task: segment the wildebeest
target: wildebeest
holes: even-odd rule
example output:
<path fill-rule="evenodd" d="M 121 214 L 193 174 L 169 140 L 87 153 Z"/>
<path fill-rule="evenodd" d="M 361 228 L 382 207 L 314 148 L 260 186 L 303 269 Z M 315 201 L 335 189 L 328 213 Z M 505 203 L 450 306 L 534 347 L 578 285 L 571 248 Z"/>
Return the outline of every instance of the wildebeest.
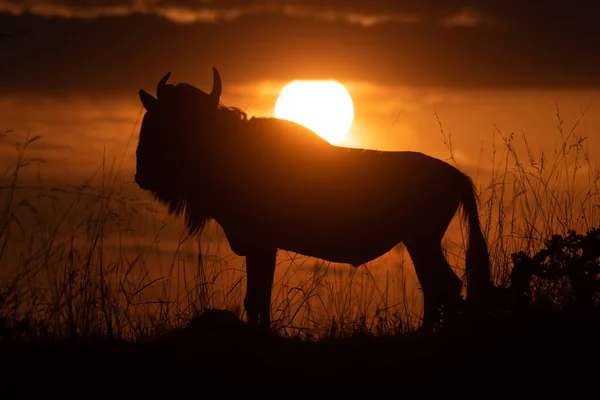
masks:
<path fill-rule="evenodd" d="M 462 283 L 444 257 L 441 242 L 447 228 L 461 206 L 469 231 L 466 259 L 467 300 L 481 301 L 491 286 L 488 249 L 480 226 L 473 182 L 468 176 L 448 163 L 418 152 L 404 151 L 381 151 L 336 147 L 302 125 L 275 118 L 249 118 L 241 109 L 223 106 L 220 102 L 222 87 L 218 71 L 214 67 L 213 86 L 209 94 L 187 83 L 167 84 L 170 72 L 159 81 L 155 97 L 142 90 L 138 93 L 145 109 L 136 154 L 136 182 L 141 189 L 149 191 L 174 214 L 183 216 L 190 233 L 200 233 L 208 220 L 213 219 L 220 225 L 234 253 L 246 259 L 247 284 L 244 305 L 249 323 L 270 329 L 270 304 L 277 251 L 281 249 L 329 261 L 359 266 L 384 254 L 402 241 L 410 255 L 423 293 L 424 313 L 422 328 L 429 329 L 439 322 L 440 308 L 461 297 Z"/>

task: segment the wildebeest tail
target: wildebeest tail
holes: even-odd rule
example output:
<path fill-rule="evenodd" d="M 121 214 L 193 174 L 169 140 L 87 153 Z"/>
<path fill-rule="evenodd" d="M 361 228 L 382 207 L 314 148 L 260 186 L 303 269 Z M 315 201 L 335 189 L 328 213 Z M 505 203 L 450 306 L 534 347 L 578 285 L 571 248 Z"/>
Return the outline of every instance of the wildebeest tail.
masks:
<path fill-rule="evenodd" d="M 477 202 L 475 192 L 475 187 L 472 181 L 468 176 L 463 174 L 461 189 L 461 202 L 463 209 L 463 217 L 468 225 L 469 233 L 469 237 L 466 254 L 467 299 L 479 302 L 491 291 L 491 278 L 489 254 L 487 244 L 482 232 L 479 219 Z"/>

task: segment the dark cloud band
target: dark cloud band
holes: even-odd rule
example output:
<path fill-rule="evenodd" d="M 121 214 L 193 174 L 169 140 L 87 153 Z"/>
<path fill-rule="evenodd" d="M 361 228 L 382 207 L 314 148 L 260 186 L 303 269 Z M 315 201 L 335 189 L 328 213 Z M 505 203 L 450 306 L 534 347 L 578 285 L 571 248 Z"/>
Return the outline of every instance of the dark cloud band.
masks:
<path fill-rule="evenodd" d="M 453 2 L 438 2 L 434 9 L 414 6 L 405 2 L 392 2 L 381 1 L 361 2 L 319 1 L 303 2 L 290 0 L 286 1 L 234 1 L 230 0 L 193 2 L 187 1 L 119 0 L 92 0 L 84 1 L 62 0 L 49 0 L 44 2 L 21 0 L 0 0 L 0 12 L 8 13 L 17 16 L 27 13 L 43 17 L 86 19 L 105 17 L 121 17 L 136 14 L 160 16 L 176 23 L 210 23 L 231 21 L 246 16 L 260 14 L 277 14 L 285 16 L 335 22 L 339 21 L 366 27 L 389 23 L 400 24 L 410 24 L 432 21 L 449 27 L 456 26 L 471 27 L 490 22 L 492 18 L 486 17 L 480 9 L 475 11 L 465 8 L 449 7 Z"/>

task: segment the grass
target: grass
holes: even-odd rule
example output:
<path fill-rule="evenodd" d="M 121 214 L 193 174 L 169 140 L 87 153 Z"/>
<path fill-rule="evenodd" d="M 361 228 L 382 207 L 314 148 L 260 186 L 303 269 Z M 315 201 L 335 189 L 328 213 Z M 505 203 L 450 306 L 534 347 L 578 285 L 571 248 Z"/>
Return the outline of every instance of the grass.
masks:
<path fill-rule="evenodd" d="M 0 184 L 0 329 L 0 349 L 30 343 L 86 343 L 105 342 L 138 344 L 159 357 L 151 362 L 180 363 L 182 358 L 168 351 L 155 352 L 160 343 L 176 343 L 181 334 L 193 328 L 187 323 L 209 309 L 227 309 L 243 319 L 244 274 L 243 261 L 231 253 L 218 227 L 212 225 L 201 241 L 183 235 L 183 226 L 129 185 L 119 165 L 103 160 L 97 174 L 81 184 L 61 183 L 48 187 L 39 176 L 44 160 L 28 158 L 28 149 L 40 138 L 27 136 L 16 147 L 15 162 Z M 405 251 L 400 247 L 388 255 L 400 268 L 381 268 L 389 259 L 355 269 L 282 252 L 273 292 L 272 308 L 274 331 L 286 340 L 265 357 L 263 344 L 256 345 L 251 335 L 233 330 L 233 341 L 221 332 L 206 340 L 218 344 L 219 357 L 209 359 L 215 364 L 225 354 L 245 366 L 249 358 L 263 360 L 259 364 L 284 380 L 281 364 L 290 369 L 286 376 L 305 368 L 327 375 L 327 365 L 347 371 L 343 361 L 347 354 L 355 354 L 360 363 L 369 363 L 368 357 L 386 361 L 377 370 L 380 374 L 400 357 L 405 361 L 399 368 L 407 375 L 414 371 L 408 363 L 433 363 L 441 372 L 452 359 L 464 366 L 482 361 L 481 346 L 496 357 L 504 358 L 534 349 L 542 361 L 544 349 L 537 349 L 536 341 L 560 348 L 554 341 L 567 330 L 563 327 L 585 326 L 572 332 L 598 332 L 586 322 L 598 314 L 594 309 L 576 318 L 567 310 L 550 318 L 539 308 L 531 308 L 526 319 L 500 319 L 510 307 L 506 304 L 497 318 L 485 323 L 467 323 L 453 332 L 439 335 L 435 342 L 430 338 L 415 339 L 415 328 L 419 322 L 419 295 Z M 541 251 L 555 234 L 566 236 L 573 230 L 583 234 L 600 225 L 599 170 L 589 152 L 586 138 L 578 135 L 579 120 L 567 128 L 557 109 L 559 145 L 549 153 L 537 152 L 528 145 L 526 135 L 505 134 L 497 130 L 493 141 L 491 170 L 478 172 L 477 183 L 480 193 L 480 218 L 489 244 L 495 285 L 509 291 L 516 253 L 533 256 Z M 449 262 L 461 273 L 464 262 L 463 232 L 459 223 L 448 232 L 445 242 Z M 544 298 L 558 304 L 571 294 L 563 286 L 560 291 L 551 289 Z M 540 278 L 526 281 L 530 300 L 543 289 Z M 214 350 L 197 344 L 184 348 L 200 358 Z M 36 362 L 35 356 L 27 352 L 9 359 L 16 363 Z M 453 164 L 452 140 L 439 125 Z M 128 352 L 121 357 L 141 368 L 145 364 Z M 206 265 L 199 270 L 195 253 L 201 247 Z M 81 354 L 70 346 L 66 358 L 74 362 Z M 175 378 L 185 375 L 185 362 L 171 372 Z M 95 346 L 93 360 L 104 359 L 103 347 Z M 550 329 L 554 332 L 550 339 L 537 340 Z M 214 365 L 194 365 L 205 373 Z M 447 343 L 459 344 L 465 352 L 460 353 Z M 481 339 L 474 340 L 473 332 L 485 331 Z M 8 141 L 13 133 L 5 132 L 0 140 Z M 363 354 L 368 347 L 376 356 Z"/>
<path fill-rule="evenodd" d="M 203 249 L 209 261 L 204 268 L 197 268 L 195 239 L 186 237 L 179 222 L 165 215 L 163 209 L 149 209 L 149 200 L 127 195 L 127 184 L 122 184 L 117 171 L 102 164 L 98 175 L 79 185 L 61 184 L 48 188 L 39 179 L 36 186 L 19 184 L 27 170 L 44 164 L 42 160 L 27 158 L 27 149 L 40 138 L 27 138 L 17 146 L 15 165 L 2 189 L 4 204 L 1 235 L 2 288 L 0 292 L 0 311 L 7 321 L 30 321 L 44 327 L 44 332 L 55 337 L 111 337 L 137 340 L 159 335 L 185 323 L 194 315 L 211 308 L 229 308 L 241 315 L 245 279 L 243 265 L 229 250 L 219 229 L 215 226 L 204 236 Z M 273 292 L 274 327 L 283 333 L 316 336 L 351 333 L 357 326 L 364 330 L 371 329 L 373 324 L 365 315 L 372 309 L 380 310 L 377 317 L 379 331 L 404 326 L 399 311 L 390 312 L 389 290 L 377 287 L 376 278 L 367 269 L 359 270 L 301 258 L 295 255 L 282 254 L 279 264 L 289 264 L 290 268 L 282 268 Z M 162 241 L 176 239 L 166 250 L 161 247 Z M 394 283 L 387 273 L 388 287 Z"/>

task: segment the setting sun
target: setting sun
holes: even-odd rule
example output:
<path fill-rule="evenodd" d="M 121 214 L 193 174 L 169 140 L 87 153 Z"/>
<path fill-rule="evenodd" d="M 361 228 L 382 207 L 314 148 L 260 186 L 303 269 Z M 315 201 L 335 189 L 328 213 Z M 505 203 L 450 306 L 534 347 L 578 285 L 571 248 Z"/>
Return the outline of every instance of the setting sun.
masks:
<path fill-rule="evenodd" d="M 282 90 L 276 102 L 274 112 L 276 118 L 290 120 L 300 124 L 312 130 L 331 143 L 336 144 L 342 142 L 350 129 L 354 116 L 354 110 L 352 98 L 344 86 L 335 80 L 311 81 L 298 81 L 289 82 Z"/>

